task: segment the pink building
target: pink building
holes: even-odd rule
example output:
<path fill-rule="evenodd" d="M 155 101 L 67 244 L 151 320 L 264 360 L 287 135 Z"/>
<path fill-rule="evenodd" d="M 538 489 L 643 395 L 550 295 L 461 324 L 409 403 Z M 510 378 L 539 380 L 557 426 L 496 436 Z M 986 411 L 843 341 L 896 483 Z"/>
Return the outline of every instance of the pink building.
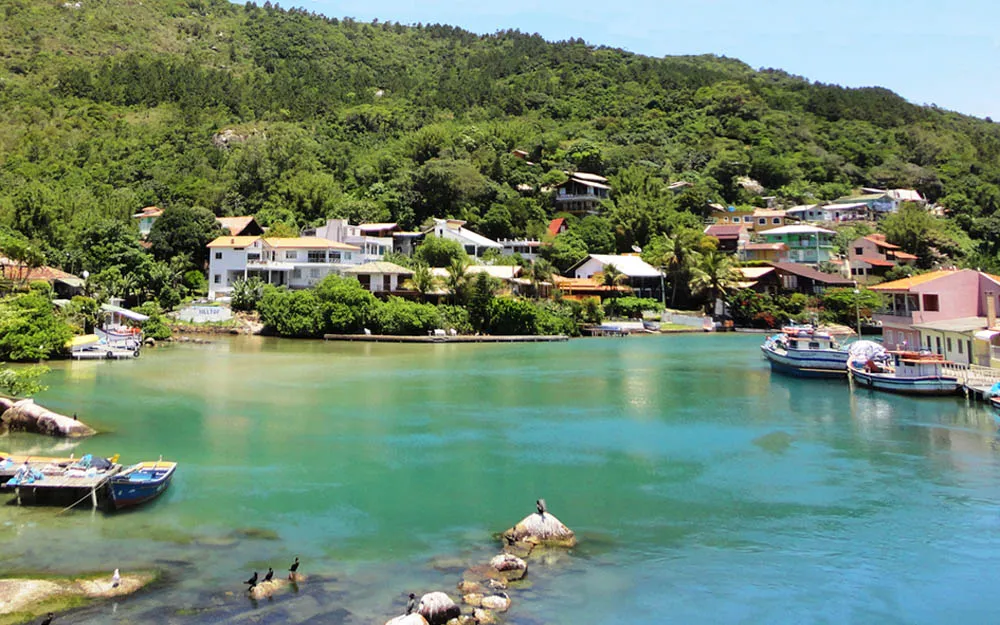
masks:
<path fill-rule="evenodd" d="M 969 269 L 959 270 L 940 270 L 870 287 L 874 291 L 884 294 L 886 301 L 886 310 L 881 314 L 875 315 L 875 320 L 882 323 L 883 341 L 887 347 L 919 349 L 921 343 L 919 330 L 912 327 L 916 325 L 962 318 L 987 316 L 987 295 L 997 298 L 1000 294 L 1000 277 Z"/>

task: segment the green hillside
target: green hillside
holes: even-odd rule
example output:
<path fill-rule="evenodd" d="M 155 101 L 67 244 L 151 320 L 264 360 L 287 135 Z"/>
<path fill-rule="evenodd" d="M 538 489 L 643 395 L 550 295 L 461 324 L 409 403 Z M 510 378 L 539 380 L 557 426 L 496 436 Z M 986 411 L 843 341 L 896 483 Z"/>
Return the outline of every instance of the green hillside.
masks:
<path fill-rule="evenodd" d="M 604 216 L 585 219 L 575 235 L 592 251 L 626 250 L 683 225 L 699 225 L 706 202 L 761 203 L 735 181 L 748 175 L 787 204 L 838 197 L 859 186 L 912 187 L 951 210 L 950 233 L 959 228 L 983 244 L 956 246 L 969 262 L 995 267 L 1000 223 L 1000 125 L 951 112 L 913 105 L 883 88 L 849 89 L 813 83 L 777 70 L 756 71 L 738 61 L 710 56 L 655 59 L 575 41 L 553 43 L 518 31 L 481 36 L 448 26 L 365 23 L 216 0 L 5 0 L 0 8 L 0 223 L 35 240 L 52 263 L 76 272 L 97 261 L 86 250 L 88 227 L 108 219 L 124 223 L 141 206 L 202 206 L 217 214 L 255 214 L 262 223 L 299 227 L 336 216 L 372 221 L 393 220 L 411 228 L 433 215 L 460 217 L 491 237 L 538 235 L 553 209 L 543 188 L 561 180 L 565 168 L 609 175 L 615 190 Z M 666 184 L 683 178 L 697 185 L 676 196 L 665 190 Z M 514 148 L 528 152 L 528 162 L 511 155 Z"/>

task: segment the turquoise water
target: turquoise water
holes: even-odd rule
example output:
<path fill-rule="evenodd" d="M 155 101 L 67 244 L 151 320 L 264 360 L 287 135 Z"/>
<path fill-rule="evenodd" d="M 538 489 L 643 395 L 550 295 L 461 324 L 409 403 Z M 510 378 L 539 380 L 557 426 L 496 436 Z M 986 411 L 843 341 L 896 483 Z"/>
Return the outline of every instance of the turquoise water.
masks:
<path fill-rule="evenodd" d="M 138 361 L 57 363 L 39 402 L 79 417 L 106 433 L 87 441 L 67 444 L 25 434 L 0 440 L 13 451 L 119 454 L 127 461 L 162 457 L 182 463 L 171 490 L 152 506 L 121 515 L 0 507 L 0 568 L 10 571 L 160 568 L 166 577 L 155 589 L 117 604 L 103 604 L 60 619 L 61 623 L 380 623 L 402 610 L 406 592 L 453 591 L 464 567 L 486 561 L 498 549 L 491 537 L 532 511 L 537 497 L 580 535 L 581 545 L 569 555 L 531 564 L 531 588 L 516 592 L 508 623 L 985 623 L 995 621 L 994 589 L 1000 587 L 1000 464 L 996 427 L 988 410 L 959 399 L 914 399 L 850 390 L 845 382 L 790 379 L 771 374 L 757 349 L 762 337 L 690 335 L 512 345 L 373 345 L 224 337 L 209 345 L 176 345 L 148 351 Z M 239 590 L 252 570 L 285 569 L 297 554 L 311 579 L 294 592 L 254 605 Z"/>

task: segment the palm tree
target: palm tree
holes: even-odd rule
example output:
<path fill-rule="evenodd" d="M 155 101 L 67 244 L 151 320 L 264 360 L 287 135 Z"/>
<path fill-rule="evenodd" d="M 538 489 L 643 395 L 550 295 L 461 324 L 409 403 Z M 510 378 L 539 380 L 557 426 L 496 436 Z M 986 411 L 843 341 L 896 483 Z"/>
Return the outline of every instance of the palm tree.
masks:
<path fill-rule="evenodd" d="M 418 264 L 414 269 L 412 276 L 404 282 L 404 287 L 418 292 L 422 301 L 426 300 L 428 294 L 436 290 L 439 284 L 439 279 L 434 275 L 429 266 L 422 264 Z"/>
<path fill-rule="evenodd" d="M 708 294 L 708 306 L 713 306 L 718 296 L 725 300 L 727 291 L 735 286 L 741 276 L 736 270 L 733 259 L 728 255 L 715 249 L 700 256 L 700 260 L 692 269 L 692 275 L 690 285 L 693 291 Z"/>
<path fill-rule="evenodd" d="M 662 270 L 670 276 L 672 288 L 671 297 L 671 307 L 676 306 L 677 290 L 684 277 L 698 261 L 700 255 L 697 248 L 701 235 L 697 230 L 689 229 L 678 229 L 673 236 L 664 235 L 665 250 L 660 258 L 659 264 Z"/>
<path fill-rule="evenodd" d="M 617 287 L 627 283 L 629 277 L 624 274 L 613 264 L 608 263 L 604 268 L 602 274 L 602 284 L 605 286 Z"/>
<path fill-rule="evenodd" d="M 470 262 L 465 258 L 454 258 L 450 264 L 446 269 L 447 273 L 445 280 L 445 285 L 452 299 L 452 304 L 458 304 L 459 300 L 463 293 L 467 280 L 466 272 Z"/>
<path fill-rule="evenodd" d="M 533 296 L 538 299 L 540 291 L 539 286 L 540 284 L 551 280 L 555 270 L 554 266 L 547 259 L 537 258 L 530 266 L 528 270 L 528 276 L 531 283 Z"/>

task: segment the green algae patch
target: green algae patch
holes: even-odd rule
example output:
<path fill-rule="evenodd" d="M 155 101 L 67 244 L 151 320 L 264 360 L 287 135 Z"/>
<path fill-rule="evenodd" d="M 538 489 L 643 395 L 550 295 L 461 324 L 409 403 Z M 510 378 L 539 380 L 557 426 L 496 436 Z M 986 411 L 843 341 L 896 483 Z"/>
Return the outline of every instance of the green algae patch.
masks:
<path fill-rule="evenodd" d="M 49 612 L 60 613 L 87 605 L 103 599 L 130 595 L 148 586 L 160 577 L 156 571 L 139 571 L 122 574 L 118 587 L 113 587 L 110 573 L 100 573 L 65 576 L 57 576 L 49 574 L 5 579 L 0 579 L 0 625 L 16 625 L 33 622 Z"/>
<path fill-rule="evenodd" d="M 271 541 L 280 539 L 279 534 L 274 530 L 263 528 L 247 527 L 249 528 L 240 528 L 233 531 L 232 536 L 239 538 L 257 540 L 267 540 Z"/>

